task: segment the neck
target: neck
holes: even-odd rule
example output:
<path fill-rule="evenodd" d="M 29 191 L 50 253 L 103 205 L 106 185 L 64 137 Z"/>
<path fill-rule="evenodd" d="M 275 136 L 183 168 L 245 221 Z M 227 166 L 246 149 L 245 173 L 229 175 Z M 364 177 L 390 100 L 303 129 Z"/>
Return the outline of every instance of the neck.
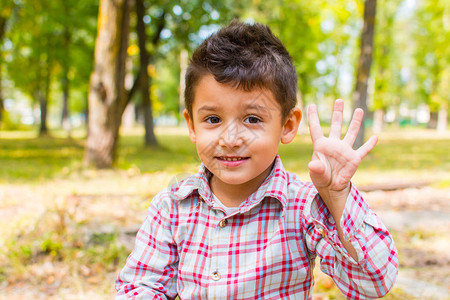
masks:
<path fill-rule="evenodd" d="M 271 171 L 273 165 L 270 165 L 266 170 L 259 175 L 253 179 L 247 182 L 240 184 L 228 184 L 222 181 L 216 176 L 213 175 L 210 180 L 210 187 L 212 191 L 220 200 L 225 206 L 230 207 L 238 207 L 252 194 L 257 191 L 260 186 L 264 181 Z"/>

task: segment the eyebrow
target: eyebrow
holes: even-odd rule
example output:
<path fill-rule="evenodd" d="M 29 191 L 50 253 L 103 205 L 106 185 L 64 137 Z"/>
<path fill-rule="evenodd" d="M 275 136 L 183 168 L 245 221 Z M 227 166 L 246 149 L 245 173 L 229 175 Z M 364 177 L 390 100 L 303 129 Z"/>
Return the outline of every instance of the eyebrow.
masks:
<path fill-rule="evenodd" d="M 244 110 L 253 110 L 266 114 L 270 114 L 270 111 L 274 109 L 270 108 L 269 108 L 265 106 L 256 104 L 250 104 L 246 106 L 245 106 Z M 198 114 L 199 113 L 204 112 L 212 112 L 219 111 L 221 110 L 220 106 L 212 105 L 204 105 L 197 109 Z"/>
<path fill-rule="evenodd" d="M 216 111 L 220 109 L 218 108 L 220 107 L 216 106 L 205 105 L 201 107 L 197 110 L 197 112 L 206 111 Z"/>
<path fill-rule="evenodd" d="M 270 112 L 272 109 L 265 106 L 254 104 L 248 104 L 245 109 L 250 110 L 256 110 L 256 111 L 268 114 L 270 114 Z"/>

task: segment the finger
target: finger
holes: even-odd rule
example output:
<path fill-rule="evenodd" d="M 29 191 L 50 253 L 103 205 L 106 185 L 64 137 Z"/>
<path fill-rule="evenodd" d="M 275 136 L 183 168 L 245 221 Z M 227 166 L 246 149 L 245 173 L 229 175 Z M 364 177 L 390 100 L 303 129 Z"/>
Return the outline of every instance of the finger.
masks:
<path fill-rule="evenodd" d="M 332 117 L 330 130 L 329 137 L 332 138 L 339 138 L 340 140 L 342 126 L 343 118 L 343 108 L 344 104 L 343 100 L 339 99 L 337 99 L 334 105 Z"/>
<path fill-rule="evenodd" d="M 313 143 L 318 139 L 324 136 L 321 128 L 316 106 L 315 104 L 311 104 L 308 109 L 308 120 L 311 138 L 313 142 Z"/>
<path fill-rule="evenodd" d="M 324 163 L 319 160 L 313 160 L 309 162 L 308 167 L 311 173 L 314 173 L 318 175 L 322 175 L 325 171 L 325 167 Z"/>
<path fill-rule="evenodd" d="M 352 119 L 346 134 L 343 140 L 348 144 L 351 146 L 353 146 L 360 128 L 364 113 L 363 109 L 357 108 L 354 112 Z"/>
<path fill-rule="evenodd" d="M 378 141 L 378 137 L 376 136 L 371 136 L 368 141 L 365 143 L 358 149 L 356 151 L 360 158 L 362 159 L 374 148 Z"/>

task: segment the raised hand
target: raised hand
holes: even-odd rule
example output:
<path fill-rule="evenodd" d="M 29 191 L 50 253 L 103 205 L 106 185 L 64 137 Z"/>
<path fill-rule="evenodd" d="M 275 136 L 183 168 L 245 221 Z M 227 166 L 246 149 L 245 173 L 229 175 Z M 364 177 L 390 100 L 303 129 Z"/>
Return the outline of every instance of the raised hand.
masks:
<path fill-rule="evenodd" d="M 350 188 L 350 181 L 362 160 L 373 148 L 377 142 L 377 137 L 373 136 L 363 145 L 358 149 L 355 150 L 352 148 L 361 125 L 362 119 L 364 113 L 362 109 L 356 109 L 345 137 L 341 140 L 341 133 L 343 118 L 343 110 L 344 104 L 342 100 L 338 99 L 334 105 L 330 131 L 328 138 L 324 136 L 321 128 L 316 106 L 312 104 L 309 108 L 308 113 L 310 132 L 313 144 L 313 154 L 311 162 L 308 164 L 311 180 L 328 206 L 333 199 L 342 198 L 346 199 Z"/>

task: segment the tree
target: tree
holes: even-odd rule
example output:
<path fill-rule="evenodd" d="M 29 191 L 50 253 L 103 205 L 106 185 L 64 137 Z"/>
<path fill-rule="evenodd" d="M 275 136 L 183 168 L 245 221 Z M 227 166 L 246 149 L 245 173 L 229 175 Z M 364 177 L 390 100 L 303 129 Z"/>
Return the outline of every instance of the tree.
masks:
<path fill-rule="evenodd" d="M 139 69 L 137 81 L 141 94 L 142 105 L 144 118 L 145 136 L 145 146 L 153 146 L 157 144 L 156 138 L 153 129 L 153 116 L 152 103 L 156 100 L 151 98 L 155 95 L 149 92 L 152 88 L 154 82 L 155 72 L 149 72 L 149 69 L 155 70 L 158 62 L 162 60 L 167 63 L 171 53 L 180 51 L 180 48 L 193 48 L 198 45 L 197 38 L 198 31 L 216 22 L 219 23 L 230 20 L 230 14 L 235 15 L 238 9 L 234 2 L 213 0 L 207 1 L 201 0 L 185 2 L 183 1 L 155 1 L 151 2 L 143 0 L 136 0 L 137 29 L 139 49 Z M 170 102 L 176 100 L 175 99 L 164 99 L 164 105 L 167 107 L 173 107 Z M 143 21 L 147 18 L 147 22 Z"/>
<path fill-rule="evenodd" d="M 8 28 L 7 27 L 13 13 L 16 9 L 16 4 L 12 1 L 10 2 L 2 2 L 0 6 L 0 125 L 2 124 L 4 111 L 4 106 L 3 79 L 5 60 L 4 62 L 5 52 L 3 49 L 3 46 Z"/>
<path fill-rule="evenodd" d="M 364 23 L 361 35 L 360 54 L 357 67 L 356 83 L 353 98 L 353 102 L 354 108 L 361 108 L 365 111 L 365 116 L 362 121 L 361 127 L 357 136 L 354 147 L 359 148 L 364 142 L 365 126 L 365 122 L 367 114 L 367 89 L 373 53 L 373 40 L 375 23 L 376 7 L 376 0 L 365 0 L 364 9 Z"/>
<path fill-rule="evenodd" d="M 153 120 L 152 103 L 149 90 L 151 85 L 151 79 L 148 73 L 148 67 L 150 62 L 150 58 L 154 58 L 148 53 L 146 42 L 146 33 L 144 19 L 145 8 L 143 0 L 136 0 L 137 29 L 139 48 L 140 65 L 139 66 L 138 81 L 141 93 L 142 102 L 144 114 L 145 142 L 145 146 L 154 146 L 158 144 L 154 133 Z M 165 25 L 165 17 L 166 13 L 164 9 L 157 21 L 157 28 L 152 40 L 152 49 L 156 48 L 160 40 L 161 31 L 162 31 Z"/>
<path fill-rule="evenodd" d="M 359 18 L 357 17 L 359 13 L 356 1 L 337 0 L 333 1 L 319 0 L 285 1 L 280 6 L 279 1 L 268 0 L 253 2 L 251 9 L 245 10 L 244 16 L 269 25 L 273 31 L 284 44 L 291 55 L 298 74 L 299 100 L 299 105 L 305 105 L 312 102 L 317 103 L 327 103 L 331 109 L 337 97 L 346 99 L 353 91 L 346 82 L 350 76 L 343 76 L 351 73 L 355 54 L 354 49 L 359 31 L 355 30 L 358 26 Z"/>
<path fill-rule="evenodd" d="M 148 6 L 146 10 L 147 14 L 143 18 L 150 20 L 151 44 L 143 47 L 145 41 L 142 35 L 142 23 L 139 23 L 139 42 L 145 50 L 150 45 L 148 58 L 143 51 L 140 56 L 141 61 L 139 74 L 131 88 L 128 92 L 124 87 L 125 63 L 127 56 L 129 25 L 130 17 L 129 12 L 130 6 L 122 0 L 101 0 L 99 14 L 99 26 L 95 49 L 95 68 L 90 80 L 88 137 L 86 145 L 84 161 L 86 165 L 92 165 L 98 168 L 104 168 L 111 167 L 115 159 L 119 128 L 121 123 L 121 117 L 125 108 L 135 91 L 139 88 L 144 96 L 144 102 L 148 101 L 146 84 L 151 84 L 150 78 L 145 79 L 148 66 L 146 62 L 150 63 L 159 58 L 158 48 L 160 37 L 164 44 L 164 51 L 170 51 L 177 48 L 181 44 L 185 45 L 197 40 L 194 37 L 199 28 L 212 21 L 224 18 L 229 10 L 227 1 L 191 1 L 187 3 L 181 1 L 160 3 L 157 1 Z M 164 29 L 166 33 L 164 39 L 160 35 Z M 145 80 L 142 86 L 142 76 Z M 143 2 L 144 6 L 150 2 Z M 142 10 L 141 3 L 137 3 Z M 142 17 L 140 11 L 138 16 Z"/>
<path fill-rule="evenodd" d="M 76 90 L 77 94 L 86 94 L 87 84 L 92 67 L 93 38 L 96 27 L 97 6 L 89 0 L 43 0 L 41 1 L 15 1 L 16 5 L 14 12 L 10 17 L 10 23 L 7 35 L 8 40 L 12 46 L 8 51 L 8 59 L 6 63 L 7 73 L 14 84 L 15 89 L 19 89 L 30 98 L 33 106 L 39 103 L 40 111 L 40 121 L 35 121 L 40 124 L 40 133 L 44 135 L 47 130 L 46 122 L 48 105 L 59 106 L 66 107 L 64 114 L 68 115 L 70 91 Z M 76 96 L 77 106 L 85 106 L 87 96 Z M 59 99 L 60 89 L 63 96 Z"/>
<path fill-rule="evenodd" d="M 0 10 L 0 45 L 2 45 L 6 30 L 6 24 L 8 19 L 8 15 L 10 15 L 11 8 L 9 7 L 1 7 Z M 2 49 L 0 49 L 0 125 L 1 125 L 4 107 L 3 104 L 3 99 L 2 80 L 2 76 L 3 56 Z"/>
<path fill-rule="evenodd" d="M 417 23 L 414 37 L 417 42 L 415 56 L 416 66 L 415 66 L 417 86 L 416 94 L 428 105 L 431 113 L 429 127 L 436 128 L 441 131 L 445 131 L 447 127 L 447 122 L 450 97 L 449 88 L 450 50 L 448 46 L 450 42 L 450 25 L 448 21 L 450 18 L 450 6 L 448 1 L 438 0 L 440 1 L 422 1 L 416 12 Z"/>
<path fill-rule="evenodd" d="M 58 45 L 58 50 L 55 54 L 58 67 L 55 74 L 55 81 L 59 82 L 59 86 L 62 94 L 61 117 L 61 125 L 67 132 L 69 137 L 71 127 L 69 119 L 71 104 L 74 100 L 71 96 L 71 92 L 77 89 L 87 96 L 87 92 L 83 92 L 88 89 L 89 76 L 91 72 L 93 64 L 92 60 L 94 44 L 90 41 L 95 37 L 96 21 L 98 6 L 91 1 L 87 0 L 59 0 L 57 5 L 54 9 L 60 11 L 52 16 L 55 27 L 55 38 Z"/>
<path fill-rule="evenodd" d="M 405 87 L 401 77 L 400 72 L 405 63 L 400 54 L 404 54 L 407 50 L 402 42 L 394 33 L 401 32 L 403 36 L 408 33 L 407 28 L 400 27 L 404 24 L 398 24 L 396 16 L 400 6 L 400 0 L 382 0 L 377 3 L 379 8 L 376 19 L 375 38 L 376 47 L 373 56 L 373 73 L 374 84 L 373 103 L 371 109 L 375 111 L 374 115 L 373 130 L 376 133 L 382 130 L 384 122 L 384 117 L 386 110 L 394 105 L 398 105 L 399 99 L 404 96 Z"/>
<path fill-rule="evenodd" d="M 57 45 L 57 51 L 55 51 L 55 57 L 57 65 L 54 81 L 60 84 L 58 86 L 60 92 L 55 100 L 60 100 L 61 114 L 61 124 L 70 137 L 70 126 L 69 118 L 71 111 L 75 106 L 79 107 L 78 112 L 84 112 L 87 105 L 87 94 L 89 79 L 93 66 L 92 60 L 94 47 L 94 41 L 97 25 L 98 4 L 89 0 L 60 0 L 54 2 L 53 10 L 57 13 L 52 14 L 52 20 L 54 24 L 54 38 Z M 73 96 L 75 94 L 82 94 L 78 98 Z"/>
<path fill-rule="evenodd" d="M 18 88 L 33 99 L 33 104 L 38 104 L 40 108 L 39 124 L 39 135 L 46 135 L 48 130 L 47 123 L 47 111 L 51 88 L 51 81 L 55 65 L 55 52 L 57 48 L 55 44 L 53 25 L 51 15 L 53 11 L 50 7 L 54 4 L 47 0 L 35 2 L 33 1 L 21 2 L 18 5 L 17 12 L 10 37 L 13 45 L 13 58 L 8 64 L 8 73 L 14 82 L 16 88 Z"/>
<path fill-rule="evenodd" d="M 322 10 L 321 1 L 306 0 L 308 1 L 287 1 L 284 5 L 280 5 L 277 1 L 261 1 L 255 2 L 254 6 L 243 16 L 253 18 L 257 21 L 268 25 L 274 33 L 284 44 L 291 55 L 298 74 L 300 97 L 303 99 L 310 98 L 315 100 L 317 89 L 314 84 L 314 79 L 321 77 L 315 65 L 322 57 L 319 45 L 324 41 L 325 35 L 320 28 L 321 8 Z M 294 28 L 300 34 L 293 34 Z"/>
<path fill-rule="evenodd" d="M 125 64 L 128 44 L 129 26 L 129 0 L 101 0 L 98 17 L 98 32 L 95 47 L 95 60 L 94 69 L 90 79 L 89 98 L 88 135 L 85 150 L 84 163 L 99 168 L 107 168 L 111 167 L 115 159 L 117 145 L 122 114 L 130 99 L 124 85 L 125 73 Z"/>

